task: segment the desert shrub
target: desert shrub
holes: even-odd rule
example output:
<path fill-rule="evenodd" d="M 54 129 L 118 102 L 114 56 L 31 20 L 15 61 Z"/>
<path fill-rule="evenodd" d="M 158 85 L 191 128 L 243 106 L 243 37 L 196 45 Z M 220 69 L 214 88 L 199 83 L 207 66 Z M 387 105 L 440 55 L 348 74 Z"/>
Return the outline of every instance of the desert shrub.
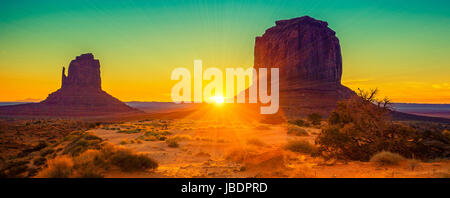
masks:
<path fill-rule="evenodd" d="M 154 169 L 158 167 L 157 162 L 143 154 L 135 153 L 128 149 L 107 144 L 108 145 L 104 145 L 100 151 L 100 153 L 94 160 L 94 164 L 103 167 L 107 169 L 111 166 L 115 166 L 119 167 L 123 171 L 127 172 L 134 171 L 143 171 L 149 169 Z"/>
<path fill-rule="evenodd" d="M 297 136 L 307 136 L 309 135 L 307 131 L 305 129 L 297 127 L 289 127 L 287 131 L 287 134 L 289 134 Z"/>
<path fill-rule="evenodd" d="M 164 141 L 168 138 L 165 136 L 160 136 L 159 139 L 160 141 Z"/>
<path fill-rule="evenodd" d="M 36 174 L 40 171 L 36 168 L 31 167 L 27 169 L 28 173 L 27 177 L 32 177 L 36 175 L 38 175 Z"/>
<path fill-rule="evenodd" d="M 267 145 L 259 139 L 255 138 L 250 138 L 252 139 L 247 140 L 247 143 L 252 145 L 259 146 L 261 147 Z"/>
<path fill-rule="evenodd" d="M 28 165 L 26 164 L 30 163 L 26 160 L 9 160 L 11 161 L 7 161 L 1 168 L 0 166 L 0 178 L 10 178 L 21 177 L 22 173 L 26 172 L 28 169 Z"/>
<path fill-rule="evenodd" d="M 103 172 L 110 169 L 112 167 L 116 167 L 125 172 L 142 171 L 149 169 L 154 169 L 158 166 L 157 162 L 143 154 L 135 153 L 125 148 L 119 147 L 109 144 L 104 144 L 97 150 L 89 149 L 77 156 L 72 157 L 66 155 L 58 157 L 53 160 L 49 160 L 49 166 L 43 170 L 38 175 L 38 177 L 66 177 L 89 178 L 100 178 L 104 177 Z"/>
<path fill-rule="evenodd" d="M 71 141 L 65 148 L 64 147 L 63 154 L 69 154 L 72 156 L 76 156 L 80 154 L 89 149 L 99 149 L 102 141 L 102 139 L 94 135 L 84 132 L 76 132 L 69 135 L 73 137 L 72 143 Z"/>
<path fill-rule="evenodd" d="M 122 145 L 128 144 L 128 140 L 126 139 L 122 139 L 124 140 L 121 140 L 119 144 Z"/>
<path fill-rule="evenodd" d="M 175 135 L 169 138 L 170 139 L 172 139 L 178 141 L 192 140 L 193 139 L 192 136 L 183 134 L 184 135 Z"/>
<path fill-rule="evenodd" d="M 48 163 L 48 167 L 42 170 L 37 176 L 37 177 L 50 178 L 66 178 L 70 177 L 72 173 L 73 163 L 72 158 L 71 158 L 67 156 L 62 156 L 54 159 L 49 160 Z"/>
<path fill-rule="evenodd" d="M 154 131 L 148 131 L 144 133 L 144 135 L 138 137 L 136 140 L 145 141 L 156 141 L 158 140 L 163 141 L 167 139 L 167 136 L 171 134 L 170 132 L 166 131 L 157 132 L 156 130 Z"/>
<path fill-rule="evenodd" d="M 165 136 L 173 134 L 171 132 L 167 131 L 161 131 L 157 134 Z"/>
<path fill-rule="evenodd" d="M 120 170 L 124 171 L 125 172 L 140 171 L 157 168 L 158 164 L 152 159 L 143 154 L 136 154 L 126 149 L 118 148 L 110 158 L 110 163 L 120 168 Z"/>
<path fill-rule="evenodd" d="M 307 123 L 303 120 L 299 119 L 300 120 L 294 120 L 288 121 L 289 124 L 296 125 L 300 127 L 306 126 L 309 124 Z"/>
<path fill-rule="evenodd" d="M 320 114 L 316 113 L 311 113 L 313 114 L 309 114 L 307 117 L 308 121 L 312 122 L 311 123 L 311 124 L 316 125 L 320 125 L 321 119 L 322 121 L 322 116 Z"/>
<path fill-rule="evenodd" d="M 41 151 L 40 155 L 43 157 L 44 157 L 55 152 L 55 150 L 51 148 L 47 148 L 49 149 L 45 149 Z"/>
<path fill-rule="evenodd" d="M 137 128 L 135 129 L 120 130 L 117 132 L 120 133 L 131 134 L 138 133 L 142 132 L 142 129 Z"/>
<path fill-rule="evenodd" d="M 390 152 L 384 151 L 380 151 L 382 152 L 377 153 L 372 157 L 371 157 L 370 161 L 375 163 L 379 165 L 398 165 L 400 162 L 405 160 L 405 158 L 398 154 Z"/>
<path fill-rule="evenodd" d="M 318 150 L 325 158 L 336 158 L 348 160 L 356 160 L 367 161 L 376 153 L 383 151 L 388 151 L 396 153 L 406 157 L 414 157 L 428 159 L 438 156 L 448 156 L 450 153 L 445 145 L 449 146 L 450 140 L 440 133 L 434 132 L 428 130 L 421 132 L 411 127 L 391 121 L 389 114 L 390 108 L 388 99 L 378 100 L 375 98 L 377 91 L 367 92 L 360 90 L 359 97 L 355 97 L 337 103 L 337 107 L 331 114 L 329 118 L 327 127 L 323 129 L 316 139 L 316 144 L 320 145 Z"/>
<path fill-rule="evenodd" d="M 159 139 L 155 136 L 142 135 L 144 136 L 140 136 L 136 139 L 138 140 L 145 141 L 155 141 Z"/>
<path fill-rule="evenodd" d="M 294 141 L 290 141 L 285 145 L 285 149 L 295 152 L 299 152 L 299 153 L 315 155 L 316 151 L 317 153 L 317 148 L 306 140 L 292 140 Z"/>
<path fill-rule="evenodd" d="M 26 165 L 19 165 L 21 166 L 17 166 L 11 167 L 8 171 L 8 177 L 22 177 L 21 175 L 27 171 L 28 170 L 28 166 Z"/>
<path fill-rule="evenodd" d="M 19 157 L 24 157 L 30 154 L 31 153 L 42 150 L 43 149 L 47 147 L 48 146 L 46 142 L 40 141 L 37 145 L 32 147 L 32 148 L 22 150 L 17 156 L 17 157 L 21 158 Z"/>
<path fill-rule="evenodd" d="M 444 131 L 443 129 L 443 135 L 450 139 L 450 130 L 445 129 Z"/>
<path fill-rule="evenodd" d="M 83 178 L 102 178 L 104 177 L 102 173 L 102 168 L 98 162 L 100 161 L 96 161 L 100 158 L 101 154 L 100 150 L 95 150 L 89 149 L 91 150 L 88 150 L 76 157 L 74 157 L 74 165 L 73 167 L 75 171 L 74 173 L 74 177 Z"/>
<path fill-rule="evenodd" d="M 172 148 L 176 148 L 179 147 L 178 141 L 175 139 L 167 139 L 166 142 L 168 146 Z"/>
<path fill-rule="evenodd" d="M 45 157 L 39 157 L 37 158 L 33 161 L 33 163 L 34 165 L 39 166 L 45 164 L 46 160 L 47 161 Z"/>

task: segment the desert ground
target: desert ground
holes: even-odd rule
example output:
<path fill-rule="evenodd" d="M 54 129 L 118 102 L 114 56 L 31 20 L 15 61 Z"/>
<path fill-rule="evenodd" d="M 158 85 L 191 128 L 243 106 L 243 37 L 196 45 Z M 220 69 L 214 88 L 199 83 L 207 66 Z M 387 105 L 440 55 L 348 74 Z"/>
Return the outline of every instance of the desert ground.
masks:
<path fill-rule="evenodd" d="M 171 177 L 193 178 L 197 177 L 208 178 L 224 178 L 231 177 L 248 178 L 257 177 L 320 178 L 406 178 L 410 177 L 429 178 L 450 177 L 450 161 L 446 159 L 437 159 L 425 162 L 417 160 L 405 159 L 395 165 L 383 165 L 373 162 L 326 160 L 314 154 L 315 147 L 314 142 L 316 137 L 327 122 L 323 121 L 318 125 L 302 127 L 287 123 L 273 124 L 266 124 L 256 120 L 234 121 L 236 119 L 200 119 L 172 118 L 158 119 L 153 117 L 131 121 L 103 122 L 90 122 L 59 120 L 8 120 L 2 122 L 0 147 L 2 151 L 0 167 L 1 177 L 43 177 L 39 174 L 47 168 L 53 159 L 73 155 L 78 155 L 90 149 L 99 149 L 101 144 L 111 144 L 118 148 L 124 148 L 136 153 L 144 155 L 157 162 L 158 168 L 130 171 L 113 168 L 78 177 L 111 177 L 156 178 Z M 301 149 L 297 149 L 287 146 L 293 142 L 301 142 Z M 74 163 L 80 159 L 74 158 Z"/>
<path fill-rule="evenodd" d="M 383 178 L 434 177 L 443 177 L 448 176 L 450 169 L 450 161 L 444 160 L 433 162 L 419 162 L 415 160 L 406 160 L 397 165 L 383 166 L 372 162 L 340 161 L 326 161 L 319 157 L 312 157 L 307 153 L 292 152 L 284 146 L 290 141 L 305 140 L 314 145 L 314 139 L 320 132 L 320 127 L 302 127 L 308 134 L 288 134 L 289 129 L 298 127 L 288 124 L 273 125 L 258 123 L 207 121 L 199 121 L 183 119 L 169 120 L 157 120 L 143 120 L 103 126 L 89 131 L 105 141 L 145 154 L 159 162 L 159 167 L 154 171 L 134 173 L 111 172 L 104 176 L 109 177 L 217 177 L 221 178 L 232 177 L 300 177 L 327 178 L 334 177 L 338 178 L 369 177 Z M 178 146 L 169 145 L 167 140 L 176 140 Z"/>

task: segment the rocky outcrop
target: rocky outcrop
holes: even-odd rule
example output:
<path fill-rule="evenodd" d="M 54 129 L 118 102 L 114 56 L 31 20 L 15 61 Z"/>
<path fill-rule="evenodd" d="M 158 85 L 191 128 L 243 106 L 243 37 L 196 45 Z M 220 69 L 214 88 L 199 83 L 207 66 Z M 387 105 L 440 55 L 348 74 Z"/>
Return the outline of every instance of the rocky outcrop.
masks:
<path fill-rule="evenodd" d="M 126 104 L 106 93 L 101 87 L 100 66 L 99 60 L 96 60 L 91 53 L 79 55 L 76 59 L 71 61 L 68 70 L 68 76 L 65 75 L 65 68 L 63 67 L 61 88 L 55 92 L 51 93 L 45 100 L 39 103 L 0 107 L 0 115 L 20 115 L 43 116 L 107 116 L 117 114 L 122 114 L 139 113 L 139 111 L 126 105 Z"/>
<path fill-rule="evenodd" d="M 94 59 L 94 55 L 90 54 L 84 54 L 80 56 L 76 57 L 76 59 L 71 61 L 69 67 L 68 76 L 65 75 L 65 68 L 63 67 L 62 79 L 62 83 L 61 88 L 80 87 L 85 88 L 83 89 L 101 90 L 100 66 L 99 60 Z"/>
<path fill-rule="evenodd" d="M 255 46 L 255 59 L 254 68 L 265 67 L 275 67 L 280 68 L 280 77 L 285 80 L 289 80 L 290 83 L 295 82 L 329 82 L 340 83 L 342 72 L 342 61 L 340 47 L 338 38 L 335 36 L 335 32 L 329 28 L 326 22 L 316 20 L 310 17 L 306 16 L 289 20 L 277 21 L 275 26 L 267 30 L 262 37 L 256 37 Z"/>
<path fill-rule="evenodd" d="M 289 117 L 293 117 L 300 116 L 315 112 L 327 115 L 330 111 L 334 109 L 337 101 L 355 95 L 350 89 L 341 85 L 342 67 L 342 60 L 339 42 L 334 31 L 329 28 L 326 22 L 314 19 L 307 16 L 286 20 L 276 21 L 276 25 L 266 30 L 264 34 L 260 37 L 256 37 L 254 56 L 254 68 L 279 68 L 280 86 L 280 107 L 282 112 Z"/>

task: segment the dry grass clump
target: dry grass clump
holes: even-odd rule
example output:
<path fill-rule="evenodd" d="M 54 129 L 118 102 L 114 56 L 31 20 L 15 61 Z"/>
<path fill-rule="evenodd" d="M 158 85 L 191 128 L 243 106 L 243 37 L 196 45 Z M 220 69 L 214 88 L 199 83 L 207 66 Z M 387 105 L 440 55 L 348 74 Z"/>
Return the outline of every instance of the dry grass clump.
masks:
<path fill-rule="evenodd" d="M 172 139 L 178 141 L 192 140 L 193 139 L 192 136 L 184 134 L 180 135 L 175 135 L 169 138 L 170 139 Z"/>
<path fill-rule="evenodd" d="M 450 130 L 446 129 L 444 130 L 442 131 L 444 132 L 442 132 L 444 136 L 445 136 L 450 139 Z"/>
<path fill-rule="evenodd" d="M 294 141 L 290 141 L 285 145 L 285 149 L 295 152 L 313 155 L 317 153 L 317 147 L 305 140 L 292 140 Z"/>
<path fill-rule="evenodd" d="M 153 131 L 148 131 L 144 133 L 144 135 L 138 137 L 136 140 L 147 141 L 163 141 L 167 139 L 167 136 L 171 134 L 171 132 L 165 131 L 160 131 L 157 130 Z"/>
<path fill-rule="evenodd" d="M 143 132 L 143 129 L 137 128 L 135 128 L 133 129 L 119 130 L 118 133 L 122 133 L 129 134 L 139 133 Z"/>
<path fill-rule="evenodd" d="M 72 156 L 77 156 L 82 153 L 89 149 L 98 149 L 101 147 L 102 139 L 96 136 L 86 132 L 74 132 L 65 137 L 65 140 L 72 140 L 64 149 L 63 154 L 68 154 Z"/>
<path fill-rule="evenodd" d="M 179 144 L 177 140 L 175 139 L 168 139 L 165 141 L 169 147 L 174 148 L 178 148 L 179 146 Z"/>
<path fill-rule="evenodd" d="M 110 164 L 119 167 L 121 171 L 128 172 L 139 171 L 143 171 L 149 169 L 154 169 L 158 167 L 157 162 L 143 154 L 139 154 L 135 153 L 130 150 L 124 148 L 111 146 L 106 146 L 101 149 L 100 155 L 97 161 L 103 161 L 103 164 Z"/>
<path fill-rule="evenodd" d="M 48 178 L 67 178 L 72 175 L 73 170 L 72 169 L 73 165 L 73 161 L 71 157 L 66 156 L 62 156 L 54 159 L 49 160 L 48 163 L 48 167 L 44 169 L 39 173 L 38 173 L 37 177 Z"/>
<path fill-rule="evenodd" d="M 253 145 L 261 147 L 266 146 L 266 144 L 259 139 L 255 138 L 250 138 L 252 139 L 247 140 L 247 142 L 249 145 Z"/>
<path fill-rule="evenodd" d="M 208 142 L 212 141 L 212 139 L 208 137 L 203 137 L 197 136 L 196 135 L 195 140 L 200 141 L 204 141 Z"/>
<path fill-rule="evenodd" d="M 175 135 L 166 139 L 165 141 L 169 147 L 174 148 L 180 147 L 179 146 L 179 142 L 182 141 L 192 140 L 193 139 L 192 136 L 184 134 L 180 135 Z"/>
<path fill-rule="evenodd" d="M 309 136 L 309 133 L 304 129 L 299 127 L 293 126 L 295 127 L 289 127 L 287 133 L 288 134 L 294 135 L 297 136 Z"/>
<path fill-rule="evenodd" d="M 386 151 L 382 151 L 380 152 L 375 154 L 370 160 L 370 161 L 375 163 L 379 165 L 398 165 L 400 162 L 405 160 L 405 158 L 398 154 Z"/>
<path fill-rule="evenodd" d="M 98 150 L 88 150 L 75 157 L 71 157 L 66 155 L 58 157 L 48 162 L 48 167 L 42 170 L 36 177 L 51 178 L 66 178 L 70 177 L 83 178 L 100 178 L 104 177 L 103 173 L 114 167 L 119 168 L 122 172 L 144 171 L 150 169 L 154 169 L 158 167 L 157 162 L 143 154 L 135 153 L 128 149 L 107 144 L 102 146 L 102 148 Z"/>

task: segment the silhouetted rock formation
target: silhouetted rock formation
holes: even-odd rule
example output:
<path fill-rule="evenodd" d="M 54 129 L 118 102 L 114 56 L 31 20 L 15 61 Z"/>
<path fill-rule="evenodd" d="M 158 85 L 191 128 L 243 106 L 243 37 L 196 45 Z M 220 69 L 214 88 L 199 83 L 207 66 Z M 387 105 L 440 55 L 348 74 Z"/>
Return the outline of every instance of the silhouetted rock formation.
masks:
<path fill-rule="evenodd" d="M 280 69 L 280 108 L 285 115 L 289 117 L 294 117 L 304 115 L 315 112 L 320 113 L 325 115 L 334 109 L 337 101 L 355 95 L 352 91 L 346 87 L 341 85 L 342 67 L 342 61 L 339 41 L 334 31 L 329 28 L 327 22 L 316 20 L 308 16 L 286 20 L 276 21 L 276 26 L 267 29 L 261 37 L 256 37 L 254 56 L 254 68 L 265 68 L 275 67 Z"/>
<path fill-rule="evenodd" d="M 99 60 L 94 59 L 93 55 L 89 53 L 90 54 L 84 54 L 80 56 L 76 57 L 76 59 L 71 61 L 69 66 L 68 77 L 65 76 L 65 69 L 63 66 L 62 80 L 62 84 L 61 88 L 79 87 L 83 87 L 83 89 L 101 90 L 100 66 Z"/>
<path fill-rule="evenodd" d="M 98 59 L 97 61 L 91 53 L 79 55 L 76 59 L 71 61 L 68 70 L 68 76 L 65 75 L 65 68 L 63 67 L 61 88 L 55 92 L 51 93 L 44 101 L 36 104 L 28 104 L 0 107 L 0 115 L 25 115 L 48 116 L 100 116 L 116 114 L 121 114 L 138 113 L 139 111 L 126 105 L 126 104 L 113 97 L 101 89 L 100 65 Z"/>

